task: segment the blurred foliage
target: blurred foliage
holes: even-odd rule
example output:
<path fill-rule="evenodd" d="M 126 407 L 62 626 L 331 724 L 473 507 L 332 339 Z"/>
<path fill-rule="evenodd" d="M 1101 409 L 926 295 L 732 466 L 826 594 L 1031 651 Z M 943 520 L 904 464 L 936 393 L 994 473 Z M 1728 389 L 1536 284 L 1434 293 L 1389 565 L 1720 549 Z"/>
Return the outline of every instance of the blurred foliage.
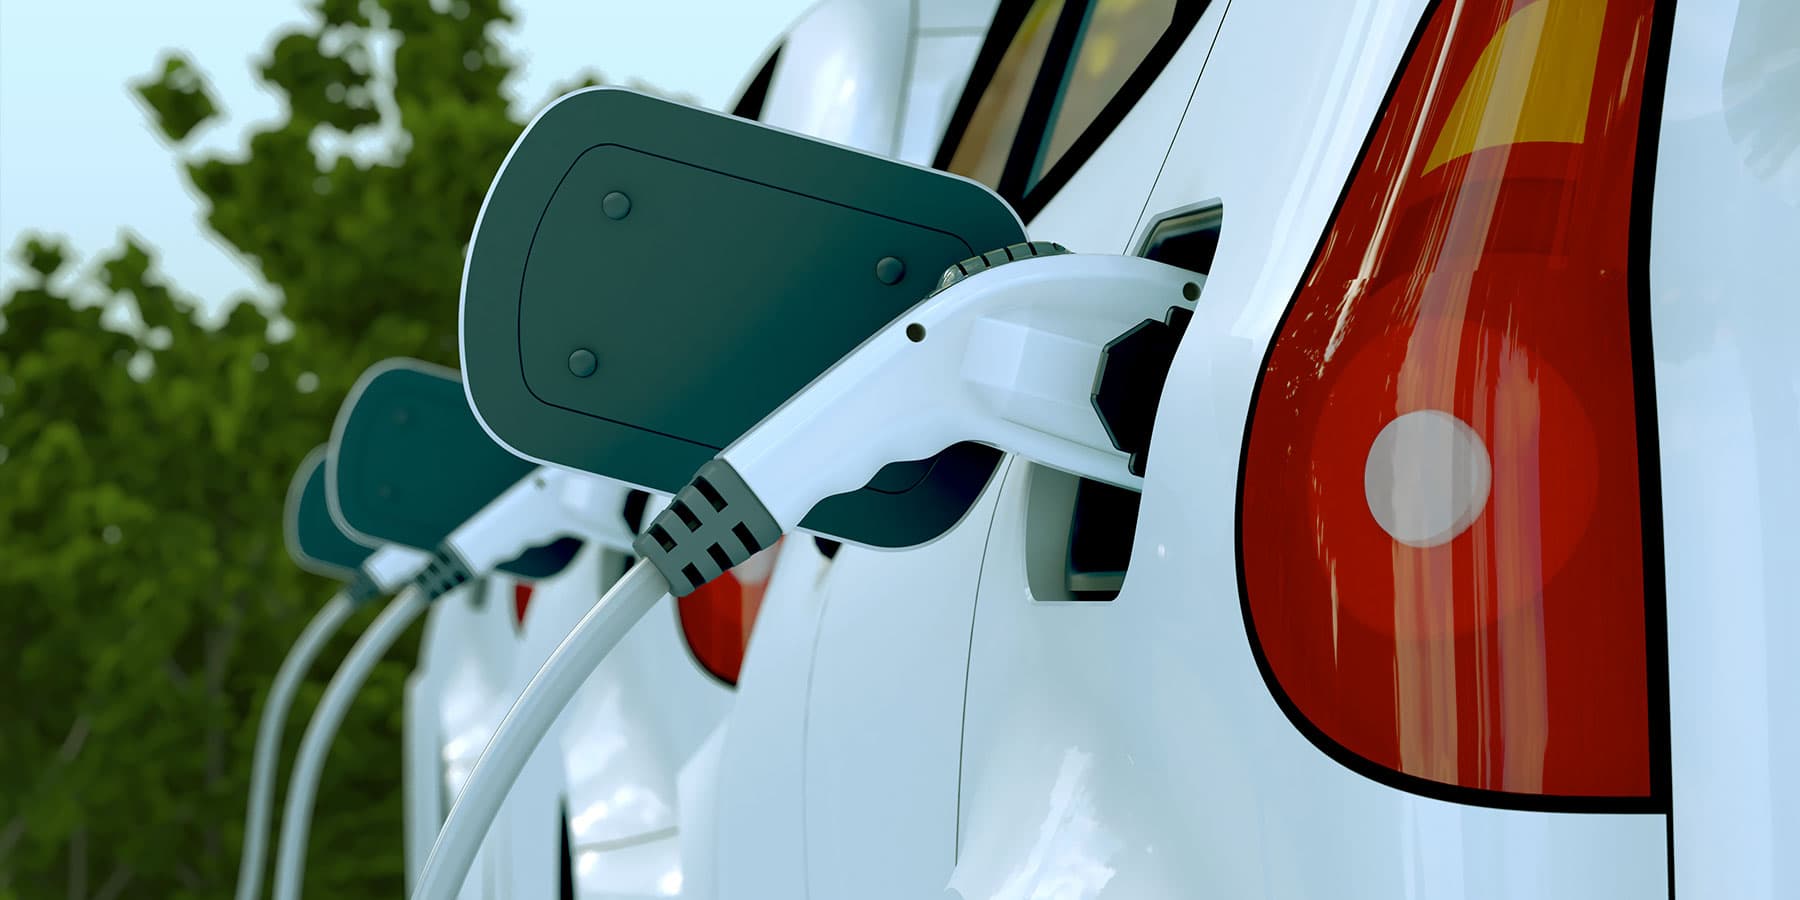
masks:
<path fill-rule="evenodd" d="M 208 227 L 259 270 L 276 296 L 235 299 L 222 324 L 202 325 L 196 302 L 159 278 L 149 246 L 128 234 L 116 250 L 81 268 L 55 239 L 32 238 L 15 251 L 31 272 L 0 299 L 0 622 L 0 687 L 8 720 L 0 736 L 0 898 L 228 897 L 235 879 L 251 750 L 262 700 L 282 655 L 334 586 L 297 570 L 285 556 L 279 514 L 289 479 L 305 452 L 324 440 L 344 393 L 368 364 L 400 354 L 455 365 L 456 311 L 463 252 L 486 187 L 521 127 L 501 91 L 514 66 L 493 35 L 510 17 L 502 0 L 315 0 L 313 24 L 274 36 L 260 63 L 261 78 L 287 100 L 288 118 L 252 132 L 241 157 L 196 158 L 180 145 L 217 113 L 201 73 L 177 53 L 134 87 L 206 205 Z M 400 703 L 417 644 L 417 630 L 371 676 L 334 747 L 312 831 L 307 894 L 334 899 L 401 895 Z M 314 669 L 289 723 L 283 768 L 335 662 L 376 610 L 352 620 Z"/>
<path fill-rule="evenodd" d="M 134 90 L 156 117 L 158 126 L 164 135 L 175 141 L 182 141 L 195 129 L 215 117 L 218 111 L 199 72 L 182 56 L 166 56 L 160 78 L 134 85 Z"/>

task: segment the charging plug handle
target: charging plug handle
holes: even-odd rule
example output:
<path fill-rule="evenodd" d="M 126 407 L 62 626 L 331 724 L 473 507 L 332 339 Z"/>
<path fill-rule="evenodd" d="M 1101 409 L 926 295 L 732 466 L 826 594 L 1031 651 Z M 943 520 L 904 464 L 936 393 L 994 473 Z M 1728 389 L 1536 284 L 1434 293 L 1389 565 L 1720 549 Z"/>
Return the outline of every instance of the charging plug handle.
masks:
<path fill-rule="evenodd" d="M 394 593 L 414 580 L 428 565 L 431 556 L 421 551 L 396 544 L 387 544 L 380 547 L 366 559 L 349 589 L 353 602 L 359 605 L 377 597 Z"/>
<path fill-rule="evenodd" d="M 946 276 L 944 286 L 849 353 L 720 454 L 784 531 L 793 528 L 822 498 L 862 488 L 884 464 L 928 457 L 961 440 L 985 443 L 1056 469 L 1138 491 L 1143 481 L 1093 406 L 1094 381 L 1110 344 L 1148 318 L 1163 319 L 1172 306 L 1192 307 L 1205 277 L 1162 263 L 1134 256 L 1055 253 L 1029 247 L 1006 262 L 984 253 L 985 270 Z"/>

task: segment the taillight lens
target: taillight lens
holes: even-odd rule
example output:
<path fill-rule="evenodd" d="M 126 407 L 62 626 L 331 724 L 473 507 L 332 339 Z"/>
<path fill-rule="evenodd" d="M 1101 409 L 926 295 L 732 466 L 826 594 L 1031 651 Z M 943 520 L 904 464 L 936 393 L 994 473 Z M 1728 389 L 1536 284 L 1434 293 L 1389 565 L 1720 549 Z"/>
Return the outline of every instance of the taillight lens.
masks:
<path fill-rule="evenodd" d="M 685 639 L 697 662 L 712 675 L 730 685 L 737 683 L 745 652 L 782 543 L 778 542 L 752 556 L 743 563 L 678 600 L 677 611 Z"/>
<path fill-rule="evenodd" d="M 1646 66 L 1663 64 L 1652 46 L 1656 0 L 1445 0 L 1430 10 L 1310 268 L 1278 329 L 1253 401 L 1242 468 L 1239 546 L 1247 624 L 1272 690 L 1301 730 L 1352 767 L 1418 791 L 1438 785 L 1532 797 L 1643 799 L 1655 794 L 1647 644 L 1646 545 L 1638 442 L 1649 404 L 1649 359 L 1633 348 L 1645 336 L 1646 298 L 1633 293 L 1633 215 L 1647 215 L 1648 195 L 1636 194 Z M 1519 799 L 1463 794 L 1459 799 L 1516 804 Z"/>
<path fill-rule="evenodd" d="M 521 627 L 533 595 L 533 585 L 528 582 L 520 581 L 514 583 L 513 594 L 513 601 L 515 616 L 515 627 Z"/>

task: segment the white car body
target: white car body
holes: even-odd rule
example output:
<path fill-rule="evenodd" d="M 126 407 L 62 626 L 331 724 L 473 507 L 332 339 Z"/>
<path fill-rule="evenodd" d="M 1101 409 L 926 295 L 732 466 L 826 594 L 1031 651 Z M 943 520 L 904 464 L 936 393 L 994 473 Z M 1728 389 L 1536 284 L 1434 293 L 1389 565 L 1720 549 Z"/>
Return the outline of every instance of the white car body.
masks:
<path fill-rule="evenodd" d="M 1800 788 L 1783 760 L 1800 759 L 1800 663 L 1783 645 L 1800 631 L 1799 597 L 1783 563 L 1800 559 L 1800 528 L 1786 511 L 1800 504 L 1800 368 L 1788 346 L 1800 319 L 1789 261 L 1800 240 L 1800 13 L 1784 0 L 1682 1 L 1654 27 L 1669 39 L 1666 66 L 1651 46 L 1645 102 L 1661 106 L 1652 179 L 1646 267 L 1654 385 L 1654 446 L 1640 448 L 1659 497 L 1662 590 L 1646 575 L 1651 754 L 1667 726 L 1667 776 L 1640 810 L 1442 791 L 1350 768 L 1301 731 L 1271 690 L 1248 632 L 1239 579 L 1239 494 L 1251 401 L 1273 339 L 1327 232 L 1420 25 L 1444 0 L 1278 3 L 1214 0 L 1146 91 L 1028 225 L 1032 236 L 1091 253 L 1135 253 L 1165 216 L 1218 200 L 1224 219 L 1202 296 L 1162 392 L 1127 577 L 1113 601 L 1070 601 L 1044 589 L 1039 548 L 1067 541 L 1072 478 L 1013 459 L 959 526 L 931 545 L 895 554 L 845 547 L 833 563 L 778 567 L 729 723 L 682 777 L 718 802 L 692 812 L 712 833 L 704 896 L 912 898 L 1461 897 L 1783 897 L 1800 895 Z M 1666 710 L 1655 698 L 1666 671 Z"/>

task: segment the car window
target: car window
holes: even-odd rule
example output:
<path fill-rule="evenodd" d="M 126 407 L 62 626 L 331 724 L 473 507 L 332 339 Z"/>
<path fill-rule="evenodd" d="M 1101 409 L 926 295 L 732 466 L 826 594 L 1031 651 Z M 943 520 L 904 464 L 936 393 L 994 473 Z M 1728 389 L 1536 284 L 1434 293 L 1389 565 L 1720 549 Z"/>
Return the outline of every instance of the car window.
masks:
<path fill-rule="evenodd" d="M 1063 0 L 1036 0 L 1013 35 L 1004 56 L 986 85 L 946 167 L 950 172 L 968 177 L 991 187 L 997 187 L 1018 132 L 1026 105 L 1040 74 L 1056 21 L 1064 6 Z"/>
<path fill-rule="evenodd" d="M 759 120 L 775 70 L 779 61 L 783 44 L 778 44 L 746 87 L 744 92 L 733 105 L 731 111 L 732 115 L 751 120 Z"/>
<path fill-rule="evenodd" d="M 1022 0 L 1002 3 L 958 109 L 946 133 L 936 165 L 991 186 L 1028 221 L 1117 124 L 1161 72 L 1209 4 L 1207 0 Z"/>
<path fill-rule="evenodd" d="M 1077 41 L 1072 64 L 1068 69 L 1063 90 L 1052 117 L 1050 135 L 1031 179 L 1033 184 L 1060 161 L 1078 137 L 1093 124 L 1106 104 L 1119 94 L 1129 77 L 1146 59 L 1173 22 L 1177 0 L 1098 0 L 1091 10 Z"/>

